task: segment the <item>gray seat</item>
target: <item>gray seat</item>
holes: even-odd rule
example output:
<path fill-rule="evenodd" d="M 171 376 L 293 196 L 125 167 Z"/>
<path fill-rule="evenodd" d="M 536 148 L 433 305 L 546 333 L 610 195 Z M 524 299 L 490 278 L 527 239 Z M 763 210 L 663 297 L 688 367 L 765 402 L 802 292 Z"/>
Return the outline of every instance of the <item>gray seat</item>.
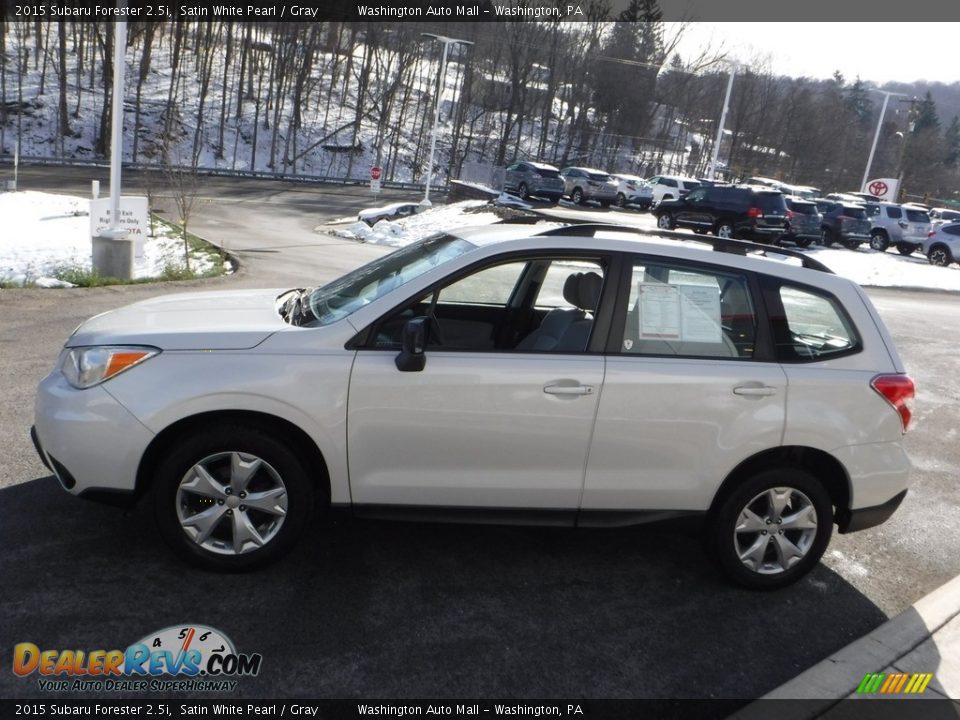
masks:
<path fill-rule="evenodd" d="M 563 298 L 576 309 L 566 309 L 558 308 L 550 311 L 544 318 L 540 326 L 518 343 L 516 349 L 520 351 L 545 352 L 581 352 L 585 350 L 592 326 L 593 318 L 587 314 L 596 311 L 602 285 L 602 277 L 594 272 L 570 274 L 564 283 Z"/>

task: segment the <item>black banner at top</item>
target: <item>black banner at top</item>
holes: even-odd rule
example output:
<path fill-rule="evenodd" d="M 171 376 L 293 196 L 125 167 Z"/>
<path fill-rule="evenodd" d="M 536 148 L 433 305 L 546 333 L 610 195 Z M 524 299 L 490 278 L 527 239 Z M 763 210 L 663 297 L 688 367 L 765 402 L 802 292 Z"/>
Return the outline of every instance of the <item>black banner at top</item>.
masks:
<path fill-rule="evenodd" d="M 109 21 L 113 20 L 154 21 L 179 19 L 205 21 L 311 22 L 322 21 L 361 22 L 514 22 L 543 21 L 566 22 L 644 20 L 629 12 L 630 0 L 36 0 L 2 0 L 4 19 Z M 853 34 L 869 32 L 869 24 L 875 22 L 960 21 L 960 3 L 940 0 L 913 0 L 909 4 L 890 0 L 805 0 L 799 3 L 780 0 L 659 0 L 642 7 L 665 21 L 701 21 L 742 23 L 744 38 L 749 40 L 752 21 L 809 22 L 848 22 Z M 830 51 L 825 48 L 810 47 L 812 51 Z"/>

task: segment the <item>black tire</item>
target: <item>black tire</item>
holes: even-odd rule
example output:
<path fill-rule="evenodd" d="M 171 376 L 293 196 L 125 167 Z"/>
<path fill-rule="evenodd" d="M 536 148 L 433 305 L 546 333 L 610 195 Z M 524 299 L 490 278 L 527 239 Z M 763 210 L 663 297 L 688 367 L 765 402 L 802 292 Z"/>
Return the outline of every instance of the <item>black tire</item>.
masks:
<path fill-rule="evenodd" d="M 726 220 L 721 220 L 716 223 L 713 232 L 718 237 L 728 239 L 733 239 L 736 235 L 736 229 L 732 221 Z"/>
<path fill-rule="evenodd" d="M 664 230 L 673 230 L 675 227 L 675 223 L 673 218 L 669 212 L 664 212 L 657 217 L 657 227 Z"/>
<path fill-rule="evenodd" d="M 822 229 L 820 243 L 825 247 L 831 247 L 834 241 L 834 236 L 832 231 L 826 228 Z"/>
<path fill-rule="evenodd" d="M 178 555 L 195 565 L 216 571 L 239 571 L 253 569 L 274 561 L 290 550 L 304 530 L 313 508 L 313 487 L 300 461 L 287 445 L 266 430 L 255 426 L 231 425 L 216 427 L 183 437 L 155 469 L 152 488 L 155 517 L 162 537 Z M 223 508 L 209 526 L 208 538 L 189 520 L 218 507 Z M 234 533 L 235 526 L 247 535 L 249 526 L 256 530 L 258 539 L 245 540 Z M 200 473 L 191 472 L 201 464 L 216 484 L 203 483 Z M 264 510 L 242 504 L 252 502 L 255 494 Z M 199 483 L 202 487 L 190 489 L 185 485 Z"/>
<path fill-rule="evenodd" d="M 927 256 L 929 263 L 936 266 L 945 267 L 954 261 L 950 249 L 944 245 L 934 245 L 929 251 Z"/>
<path fill-rule="evenodd" d="M 917 248 L 914 244 L 902 242 L 896 245 L 896 249 L 900 255 L 907 256 L 912 255 Z"/>
<path fill-rule="evenodd" d="M 805 248 L 809 247 L 812 243 L 814 239 L 807 237 L 801 237 L 794 240 L 797 247 L 801 248 Z"/>
<path fill-rule="evenodd" d="M 547 200 L 552 204 L 556 204 L 561 200 L 562 196 L 560 195 L 552 195 L 547 197 Z"/>
<path fill-rule="evenodd" d="M 871 232 L 870 247 L 874 250 L 880 252 L 885 252 L 889 246 L 889 240 L 885 232 L 878 230 Z"/>
<path fill-rule="evenodd" d="M 625 208 L 627 203 L 626 202 L 626 196 L 622 193 L 618 193 L 617 197 L 616 202 L 617 207 L 621 208 Z"/>
<path fill-rule="evenodd" d="M 529 194 L 528 187 L 526 183 L 521 182 L 518 188 L 518 192 L 519 196 L 522 200 L 526 200 L 529 198 Z"/>
<path fill-rule="evenodd" d="M 705 537 L 706 548 L 728 578 L 739 585 L 756 590 L 771 590 L 783 587 L 797 581 L 818 563 L 830 540 L 833 524 L 833 509 L 829 495 L 818 479 L 803 469 L 784 467 L 760 471 L 739 483 L 734 491 L 712 509 L 707 522 Z M 766 517 L 757 512 L 771 493 L 783 498 L 786 490 L 791 503 L 778 514 L 769 502 Z M 779 527 L 777 520 L 791 517 L 790 510 L 806 524 L 814 527 L 773 530 Z M 785 540 L 803 555 L 788 559 L 784 568 L 784 551 Z M 751 519 L 745 513 L 753 510 L 753 524 L 764 529 L 754 532 L 748 529 Z M 751 561 L 760 567 L 750 568 Z"/>
<path fill-rule="evenodd" d="M 860 245 L 860 240 L 842 240 L 841 243 L 844 247 L 850 250 L 857 250 Z"/>
<path fill-rule="evenodd" d="M 693 230 L 695 234 L 702 235 L 703 235 L 707 234 L 707 230 L 706 230 L 702 228 L 694 228 Z"/>
<path fill-rule="evenodd" d="M 598 201 L 602 208 L 609 208 L 611 205 L 611 201 L 608 201 L 604 200 L 602 201 Z"/>
<path fill-rule="evenodd" d="M 583 191 L 579 188 L 575 188 L 571 194 L 571 198 L 572 202 L 579 205 L 584 204 L 584 198 Z"/>

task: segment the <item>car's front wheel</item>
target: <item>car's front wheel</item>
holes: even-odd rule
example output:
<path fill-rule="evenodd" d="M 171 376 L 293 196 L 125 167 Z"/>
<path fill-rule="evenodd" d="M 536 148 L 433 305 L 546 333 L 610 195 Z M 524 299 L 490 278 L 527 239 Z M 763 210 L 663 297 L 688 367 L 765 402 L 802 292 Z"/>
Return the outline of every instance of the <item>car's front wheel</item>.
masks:
<path fill-rule="evenodd" d="M 286 444 L 261 428 L 242 426 L 223 426 L 184 437 L 159 464 L 154 476 L 153 495 L 155 516 L 162 536 L 177 553 L 189 561 L 207 569 L 234 571 L 250 569 L 273 561 L 290 549 L 305 528 L 313 503 L 313 490 L 303 466 Z"/>
<path fill-rule="evenodd" d="M 673 218 L 670 214 L 665 212 L 657 217 L 657 224 L 658 228 L 666 230 L 673 230 L 675 226 Z"/>
<path fill-rule="evenodd" d="M 821 483 L 805 470 L 793 468 L 774 468 L 759 472 L 747 478 L 712 511 L 707 527 L 707 547 L 728 577 L 741 586 L 760 590 L 780 588 L 798 580 L 817 564 L 826 548 L 832 532 L 833 510 L 829 495 Z"/>
<path fill-rule="evenodd" d="M 528 187 L 526 183 L 520 183 L 518 190 L 519 196 L 521 199 L 526 200 L 529 198 L 529 192 Z"/>
<path fill-rule="evenodd" d="M 616 205 L 620 208 L 625 208 L 627 203 L 625 195 L 622 192 L 617 194 Z"/>
<path fill-rule="evenodd" d="M 584 196 L 583 191 L 579 188 L 575 188 L 571 194 L 571 198 L 572 202 L 579 205 L 584 203 Z"/>

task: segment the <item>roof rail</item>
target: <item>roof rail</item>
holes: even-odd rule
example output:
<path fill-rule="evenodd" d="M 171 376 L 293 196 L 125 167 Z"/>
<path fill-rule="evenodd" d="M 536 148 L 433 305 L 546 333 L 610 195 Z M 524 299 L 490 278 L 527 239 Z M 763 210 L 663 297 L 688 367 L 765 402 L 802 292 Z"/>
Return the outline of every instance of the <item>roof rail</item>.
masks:
<path fill-rule="evenodd" d="M 764 255 L 773 254 L 799 259 L 803 267 L 834 275 L 832 270 L 820 262 L 799 251 L 741 240 L 702 235 L 693 236 L 672 231 L 652 230 L 633 226 L 602 223 L 582 223 L 553 228 L 537 233 L 538 236 L 577 236 L 586 235 L 594 238 L 598 232 L 607 231 L 668 238 L 674 240 L 710 245 L 714 251 L 746 256 L 750 252 Z"/>

